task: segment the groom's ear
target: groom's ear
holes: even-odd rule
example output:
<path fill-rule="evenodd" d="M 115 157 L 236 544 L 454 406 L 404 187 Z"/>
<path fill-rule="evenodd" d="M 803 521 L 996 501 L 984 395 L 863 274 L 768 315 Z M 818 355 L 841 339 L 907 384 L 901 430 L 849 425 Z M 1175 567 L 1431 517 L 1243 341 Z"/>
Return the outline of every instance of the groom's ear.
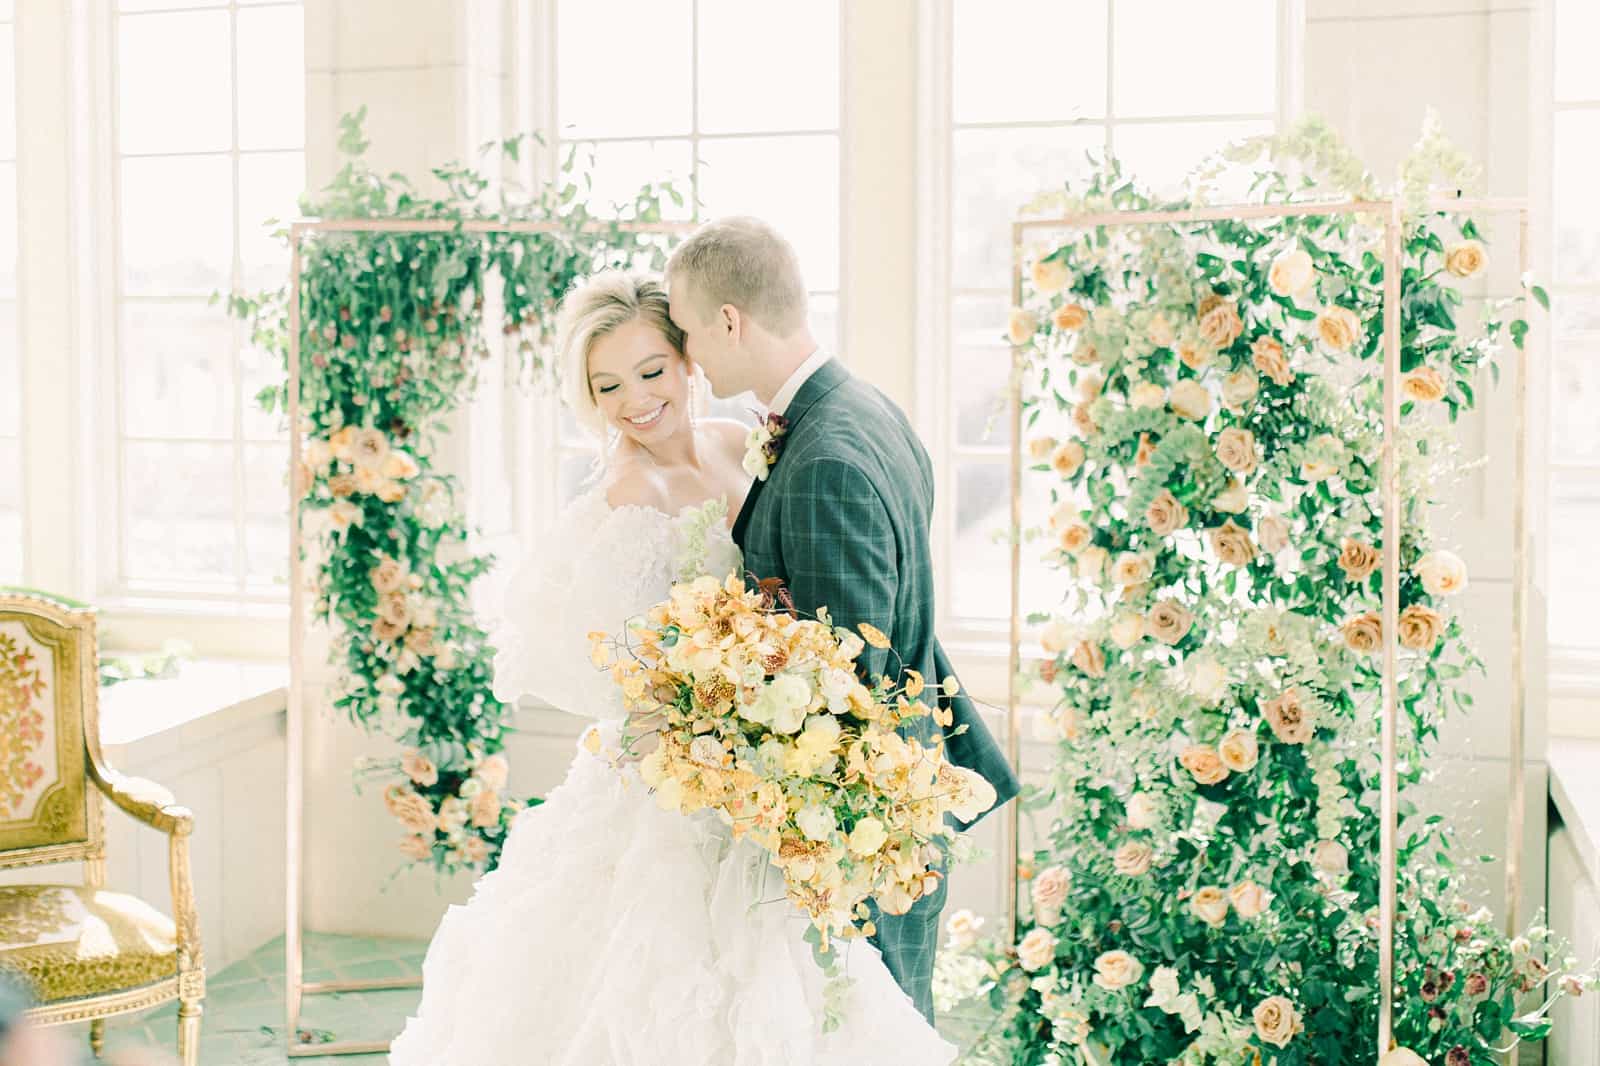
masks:
<path fill-rule="evenodd" d="M 738 340 L 741 335 L 743 322 L 738 308 L 730 304 L 722 304 L 719 310 L 720 323 L 726 335 L 732 340 Z"/>

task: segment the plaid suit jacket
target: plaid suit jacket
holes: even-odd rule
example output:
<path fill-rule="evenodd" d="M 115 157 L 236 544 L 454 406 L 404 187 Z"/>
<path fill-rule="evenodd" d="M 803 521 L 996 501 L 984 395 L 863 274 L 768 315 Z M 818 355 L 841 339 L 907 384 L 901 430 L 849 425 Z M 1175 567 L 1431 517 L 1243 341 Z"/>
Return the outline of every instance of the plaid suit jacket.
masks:
<path fill-rule="evenodd" d="M 932 683 L 952 675 L 952 666 L 934 635 L 935 597 L 929 534 L 934 496 L 933 468 L 925 450 L 902 411 L 878 390 L 854 377 L 836 360 L 829 360 L 804 383 L 785 413 L 791 425 L 767 480 L 753 485 L 733 529 L 751 579 L 781 579 L 801 612 L 809 615 L 826 606 L 835 624 L 851 629 L 868 622 L 887 634 L 900 666 L 916 669 Z M 875 940 L 891 973 L 925 1016 L 932 1020 L 931 976 L 945 891 L 942 881 L 940 891 L 919 901 L 906 916 L 876 916 Z M 995 786 L 998 806 L 1017 795 L 1019 784 L 1001 749 L 964 692 L 940 702 L 967 731 L 948 740 L 949 760 L 977 771 Z M 858 661 L 867 677 L 896 672 L 891 651 L 867 648 Z M 912 725 L 926 738 L 940 727 L 928 718 Z"/>

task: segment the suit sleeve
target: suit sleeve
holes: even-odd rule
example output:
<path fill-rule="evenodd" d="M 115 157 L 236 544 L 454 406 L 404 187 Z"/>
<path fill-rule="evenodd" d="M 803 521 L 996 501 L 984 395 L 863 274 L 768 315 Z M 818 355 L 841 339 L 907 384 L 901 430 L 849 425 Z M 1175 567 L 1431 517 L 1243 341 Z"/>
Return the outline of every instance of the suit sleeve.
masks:
<path fill-rule="evenodd" d="M 899 561 L 893 524 L 877 490 L 860 468 L 836 458 L 813 459 L 792 473 L 781 526 L 781 548 L 792 596 L 802 613 L 812 614 L 825 605 L 834 624 L 856 632 L 858 623 L 868 623 L 891 634 L 899 581 Z M 857 661 L 868 680 L 884 673 L 896 674 L 899 661 L 890 651 L 867 647 Z"/>

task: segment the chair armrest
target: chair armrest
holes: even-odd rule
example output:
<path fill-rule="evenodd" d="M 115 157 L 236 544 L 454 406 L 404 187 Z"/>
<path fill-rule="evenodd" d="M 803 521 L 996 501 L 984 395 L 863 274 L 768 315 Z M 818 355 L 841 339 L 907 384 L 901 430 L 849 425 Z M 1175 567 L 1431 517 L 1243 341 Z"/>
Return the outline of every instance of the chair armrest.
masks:
<path fill-rule="evenodd" d="M 169 835 L 189 835 L 193 827 L 193 815 L 189 809 L 178 804 L 173 795 L 167 788 L 147 779 L 129 776 L 103 766 L 93 768 L 92 774 L 98 787 L 113 803 L 135 819 Z"/>

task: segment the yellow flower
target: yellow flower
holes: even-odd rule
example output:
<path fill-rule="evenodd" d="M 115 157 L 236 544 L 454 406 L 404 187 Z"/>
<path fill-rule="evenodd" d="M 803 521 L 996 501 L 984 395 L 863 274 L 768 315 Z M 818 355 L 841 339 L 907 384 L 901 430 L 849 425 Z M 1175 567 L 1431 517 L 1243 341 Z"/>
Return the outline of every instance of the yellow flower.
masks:
<path fill-rule="evenodd" d="M 878 649 L 889 649 L 891 640 L 881 630 L 869 623 L 862 622 L 858 624 L 857 628 L 863 638 L 871 646 Z"/>

